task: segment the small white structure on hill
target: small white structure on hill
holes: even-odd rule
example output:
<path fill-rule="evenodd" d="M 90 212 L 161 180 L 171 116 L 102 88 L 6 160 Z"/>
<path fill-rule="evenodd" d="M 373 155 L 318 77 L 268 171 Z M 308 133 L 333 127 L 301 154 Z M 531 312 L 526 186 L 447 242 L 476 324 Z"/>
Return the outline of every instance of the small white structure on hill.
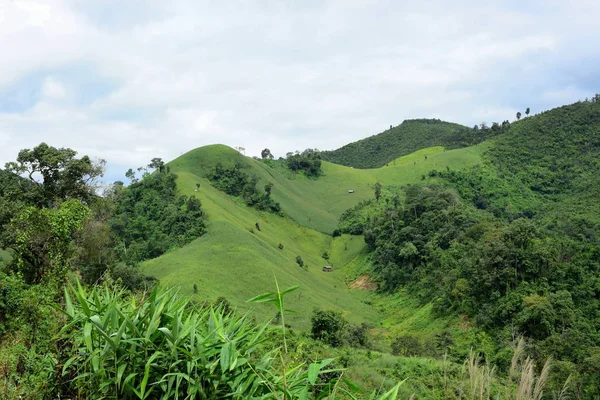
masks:
<path fill-rule="evenodd" d="M 354 193 L 354 190 L 353 189 L 349 189 L 348 192 L 349 194 Z"/>

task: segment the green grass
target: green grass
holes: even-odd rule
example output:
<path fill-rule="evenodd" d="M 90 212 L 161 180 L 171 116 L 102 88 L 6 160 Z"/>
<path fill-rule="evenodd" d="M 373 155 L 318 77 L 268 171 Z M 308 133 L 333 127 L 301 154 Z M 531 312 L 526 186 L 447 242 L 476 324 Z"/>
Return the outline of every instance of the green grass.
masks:
<path fill-rule="evenodd" d="M 160 279 L 163 284 L 180 286 L 183 293 L 192 293 L 194 283 L 199 287 L 197 298 L 213 300 L 222 295 L 242 309 L 249 307 L 246 300 L 258 294 L 274 290 L 274 276 L 278 279 L 281 287 L 300 285 L 301 289 L 290 297 L 288 305 L 299 313 L 285 319 L 295 327 L 302 329 L 308 329 L 308 321 L 313 307 L 343 310 L 345 317 L 354 322 L 368 321 L 373 322 L 377 319 L 377 313 L 361 301 L 362 293 L 352 293 L 346 286 L 341 272 L 323 273 L 321 267 L 329 263 L 320 257 L 329 246 L 331 237 L 300 225 L 289 218 L 258 212 L 211 187 L 206 181 L 191 174 L 178 173 L 182 187 L 195 187 L 196 180 L 202 183 L 201 192 L 195 193 L 201 200 L 210 220 L 207 234 L 186 246 L 144 263 L 145 272 Z M 271 308 L 253 305 L 259 318 L 272 318 L 275 314 Z M 294 260 L 299 254 L 308 266 L 308 271 L 299 267 Z M 254 225 L 257 221 L 261 227 L 259 232 Z M 283 249 L 278 248 L 279 243 L 283 245 Z"/>
<path fill-rule="evenodd" d="M 357 258 L 358 255 L 365 252 L 367 247 L 365 242 L 363 236 L 357 236 L 344 234 L 344 235 L 334 238 L 332 241 L 328 251 L 330 257 L 329 259 L 330 265 L 336 268 L 344 267 Z"/>
<path fill-rule="evenodd" d="M 242 310 L 250 307 L 246 300 L 258 294 L 273 290 L 275 276 L 281 286 L 301 285 L 301 290 L 291 295 L 288 305 L 299 313 L 285 319 L 293 326 L 303 330 L 308 329 L 310 317 L 313 307 L 341 310 L 347 319 L 355 323 L 368 322 L 376 326 L 386 323 L 381 314 L 372 304 L 376 295 L 371 292 L 349 289 L 346 283 L 366 270 L 367 259 L 363 237 L 346 235 L 333 239 L 329 234 L 334 230 L 341 214 L 361 201 L 373 197 L 373 185 L 379 181 L 385 186 L 399 186 L 420 181 L 422 175 L 433 169 L 459 168 L 476 164 L 480 161 L 480 154 L 486 148 L 483 144 L 473 147 L 446 151 L 440 147 L 428 148 L 396 160 L 385 167 L 376 169 L 357 169 L 323 162 L 324 175 L 316 180 L 291 174 L 284 169 L 242 155 L 227 146 L 211 145 L 190 151 L 169 164 L 178 177 L 178 183 L 182 194 L 198 196 L 209 219 L 208 233 L 186 246 L 144 263 L 145 272 L 160 279 L 163 284 L 180 286 L 183 293 L 192 293 L 194 283 L 198 288 L 197 299 L 211 301 L 223 295 Z M 261 185 L 269 181 L 274 183 L 272 197 L 281 204 L 286 217 L 258 211 L 247 206 L 240 200 L 227 195 L 212 187 L 206 176 L 218 161 L 227 166 L 239 161 L 247 166 L 250 173 L 258 175 Z M 271 308 L 252 305 L 258 318 L 272 318 L 275 314 Z M 308 267 L 307 271 L 296 265 L 295 258 L 300 255 Z M 323 265 L 333 265 L 334 273 L 322 273 Z M 329 261 L 321 258 L 325 250 L 330 254 Z M 196 193 L 196 183 L 202 186 Z M 414 307 L 406 310 L 420 311 Z M 278 249 L 280 242 L 285 248 Z M 260 231 L 254 226 L 260 224 Z"/>
<path fill-rule="evenodd" d="M 230 166 L 238 160 L 248 166 L 250 173 L 258 175 L 261 185 L 269 181 L 273 182 L 273 198 L 280 203 L 284 212 L 299 224 L 330 235 L 337 225 L 339 217 L 344 211 L 362 201 L 374 197 L 374 183 L 379 182 L 385 185 L 403 185 L 417 182 L 432 169 L 457 169 L 475 165 L 481 161 L 481 152 L 487 148 L 487 143 L 478 145 L 466 148 L 445 151 L 440 146 L 421 150 L 413 154 L 397 159 L 396 164 L 390 163 L 387 167 L 372 169 L 359 169 L 323 162 L 323 176 L 317 179 L 310 179 L 300 175 L 291 178 L 289 174 L 279 168 L 273 168 L 264 162 L 243 156 L 236 151 L 226 146 L 218 145 L 207 146 L 190 151 L 169 164 L 177 175 L 188 174 L 195 175 L 196 179 L 205 177 L 218 161 Z M 198 181 L 180 179 L 180 186 L 186 193 L 195 188 L 195 183 L 200 182 L 204 188 L 210 183 L 206 180 Z M 350 189 L 355 191 L 351 194 L 347 193 Z"/>

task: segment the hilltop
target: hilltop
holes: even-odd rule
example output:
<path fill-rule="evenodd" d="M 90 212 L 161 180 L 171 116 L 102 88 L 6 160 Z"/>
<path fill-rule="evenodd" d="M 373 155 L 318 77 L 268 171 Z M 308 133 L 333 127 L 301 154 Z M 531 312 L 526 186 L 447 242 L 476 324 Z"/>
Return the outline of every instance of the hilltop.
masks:
<path fill-rule="evenodd" d="M 336 150 L 322 152 L 323 159 L 337 164 L 358 168 L 376 168 L 381 167 L 391 162 L 395 159 L 425 148 L 436 146 L 442 146 L 448 149 L 455 149 L 474 145 L 483 142 L 498 133 L 491 130 L 472 129 L 455 123 L 446 122 L 436 119 L 415 119 L 406 120 L 399 125 L 380 133 L 346 145 Z"/>

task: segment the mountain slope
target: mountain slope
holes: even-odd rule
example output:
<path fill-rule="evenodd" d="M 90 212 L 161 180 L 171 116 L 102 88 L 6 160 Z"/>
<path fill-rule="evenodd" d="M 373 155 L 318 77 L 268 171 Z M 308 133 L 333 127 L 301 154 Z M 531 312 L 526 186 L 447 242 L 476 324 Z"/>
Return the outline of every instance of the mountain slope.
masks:
<path fill-rule="evenodd" d="M 495 133 L 490 130 L 481 131 L 468 128 L 464 126 L 435 119 L 416 119 L 414 120 L 405 120 L 402 124 L 378 134 L 346 145 L 336 150 L 322 152 L 322 159 L 338 164 L 359 168 L 374 168 L 381 167 L 397 158 L 428 147 L 437 146 L 443 146 L 447 148 L 459 148 L 473 145 L 483 142 Z"/>
<path fill-rule="evenodd" d="M 484 143 L 474 147 L 446 151 L 441 147 L 422 150 L 412 155 L 399 158 L 388 166 L 383 168 L 364 170 L 323 162 L 323 175 L 317 179 L 309 179 L 300 174 L 295 175 L 286 170 L 270 166 L 266 163 L 247 157 L 224 145 L 212 145 L 199 148 L 184 154 L 169 164 L 174 172 L 179 175 L 191 174 L 203 181 L 202 189 L 211 185 L 206 177 L 218 161 L 227 167 L 239 162 L 245 165 L 249 174 L 255 174 L 259 179 L 259 187 L 268 182 L 273 182 L 272 197 L 281 204 L 284 213 L 301 225 L 329 234 L 336 228 L 340 214 L 362 201 L 373 197 L 373 187 L 377 181 L 385 185 L 399 185 L 418 182 L 430 169 L 454 169 L 467 167 L 480 163 L 480 155 L 488 145 Z M 180 188 L 185 191 L 195 189 L 195 182 L 185 183 L 180 179 Z M 351 194 L 347 193 L 350 189 L 355 191 Z"/>
<path fill-rule="evenodd" d="M 340 309 L 350 321 L 376 323 L 382 319 L 379 312 L 364 302 L 376 295 L 370 292 L 349 289 L 346 283 L 347 275 L 354 276 L 352 270 L 347 273 L 339 269 L 362 254 L 365 244 L 362 237 L 343 236 L 333 239 L 330 235 L 337 225 L 339 217 L 345 210 L 373 196 L 373 185 L 380 180 L 385 185 L 399 185 L 418 182 L 431 168 L 452 169 L 478 164 L 485 145 L 447 151 L 442 148 L 425 149 L 419 153 L 398 159 L 394 165 L 379 169 L 361 170 L 323 162 L 324 175 L 317 180 L 290 174 L 266 163 L 243 156 L 233 149 L 220 145 L 208 146 L 193 150 L 168 164 L 178 176 L 178 185 L 182 194 L 198 196 L 209 219 L 207 234 L 186 246 L 144 263 L 144 272 L 160 279 L 164 284 L 181 286 L 183 293 L 192 293 L 194 283 L 198 288 L 198 298 L 213 299 L 223 296 L 242 308 L 247 307 L 246 300 L 258 294 L 274 289 L 274 275 L 282 286 L 301 285 L 301 291 L 290 298 L 290 307 L 300 312 L 288 321 L 294 326 L 307 329 L 313 307 Z M 272 197 L 281 204 L 285 217 L 258 211 L 245 205 L 241 200 L 227 195 L 213 187 L 206 176 L 218 161 L 227 166 L 239 162 L 245 165 L 248 173 L 258 175 L 261 185 L 268 181 L 273 182 Z M 265 318 L 274 316 L 272 309 L 254 305 L 258 316 Z M 295 262 L 298 254 L 308 266 L 308 271 L 299 267 Z M 334 273 L 327 273 L 320 271 L 323 265 L 333 265 Z M 330 261 L 321 258 L 325 251 L 331 252 Z M 197 182 L 201 185 L 199 191 L 195 192 Z M 354 194 L 348 194 L 348 189 L 354 189 Z M 277 248 L 281 242 L 283 249 Z"/>

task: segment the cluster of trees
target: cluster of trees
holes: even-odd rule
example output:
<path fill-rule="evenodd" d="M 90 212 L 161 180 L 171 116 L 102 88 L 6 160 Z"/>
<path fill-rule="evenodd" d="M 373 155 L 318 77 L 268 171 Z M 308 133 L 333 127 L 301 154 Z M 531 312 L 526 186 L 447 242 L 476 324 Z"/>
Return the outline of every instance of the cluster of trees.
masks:
<path fill-rule="evenodd" d="M 295 172 L 299 171 L 303 171 L 306 176 L 313 177 L 317 177 L 322 174 L 321 161 L 321 154 L 319 150 L 315 149 L 307 149 L 301 152 L 297 151 L 293 153 L 289 151 L 286 155 L 286 164 L 290 170 Z"/>
<path fill-rule="evenodd" d="M 270 181 L 264 185 L 264 192 L 257 188 L 259 180 L 256 175 L 250 176 L 245 170 L 244 164 L 237 162 L 231 168 L 226 167 L 219 161 L 215 166 L 214 170 L 207 176 L 216 188 L 230 195 L 242 198 L 247 205 L 262 211 L 266 211 L 278 214 L 282 214 L 280 204 L 271 198 L 271 193 L 273 185 Z"/>
<path fill-rule="evenodd" d="M 105 196 L 114 202 L 114 209 L 113 214 L 109 221 L 109 226 L 114 235 L 115 245 L 119 259 L 129 264 L 134 264 L 147 259 L 158 257 L 173 248 L 183 246 L 206 232 L 204 214 L 202 210 L 200 200 L 193 196 L 179 195 L 176 182 L 177 176 L 171 172 L 169 167 L 164 165 L 161 159 L 155 159 L 145 168 L 138 168 L 145 171 L 141 180 L 136 179 L 131 169 L 128 173 L 132 182 L 126 189 L 121 183 L 116 183 Z"/>
<path fill-rule="evenodd" d="M 144 172 L 141 180 L 136 179 L 132 170 L 127 172 L 133 183 L 126 189 L 120 181 L 107 189 L 102 197 L 96 194 L 96 182 L 103 174 L 105 161 L 95 161 L 86 156 L 79 158 L 74 150 L 53 147 L 43 143 L 36 147 L 19 152 L 16 161 L 7 163 L 5 169 L 0 171 L 0 248 L 8 255 L 0 265 L 0 360 L 4 372 L 0 385 L 0 398 L 38 398 L 55 397 L 61 393 L 54 391 L 65 382 L 56 373 L 56 362 L 65 355 L 56 339 L 59 330 L 65 323 L 64 315 L 60 310 L 64 300 L 64 288 L 76 272 L 86 283 L 117 282 L 134 291 L 155 284 L 155 280 L 141 274 L 135 265 L 138 261 L 161 254 L 174 246 L 181 245 L 204 233 L 204 218 L 198 199 L 177 196 L 174 176 L 160 159 L 153 159 L 149 166 L 139 169 Z"/>
<path fill-rule="evenodd" d="M 518 333 L 532 340 L 531 354 L 539 360 L 551 357 L 559 360 L 571 369 L 583 391 L 598 393 L 600 387 L 596 378 L 600 370 L 592 366 L 597 360 L 593 349 L 600 348 L 599 322 L 595 315 L 600 306 L 598 295 L 600 267 L 597 241 L 576 239 L 560 229 L 547 230 L 528 218 L 499 219 L 462 201 L 456 191 L 433 184 L 408 186 L 404 190 L 404 203 L 395 205 L 389 200 L 384 209 L 372 216 L 364 231 L 365 239 L 372 253 L 373 270 L 382 291 L 393 292 L 402 287 L 409 288 L 425 300 L 434 302 L 434 311 L 446 316 L 449 312 L 469 315 L 477 326 L 493 334 L 499 341 Z"/>
<path fill-rule="evenodd" d="M 321 160 L 321 152 L 317 149 L 307 149 L 303 151 L 288 152 L 285 159 L 281 158 L 275 161 L 270 149 L 266 148 L 261 151 L 261 159 L 275 165 L 279 164 L 283 165 L 290 170 L 294 172 L 302 172 L 309 177 L 317 177 L 322 175 Z"/>
<path fill-rule="evenodd" d="M 365 323 L 358 325 L 350 324 L 339 311 L 329 310 L 324 310 L 315 308 L 311 317 L 311 335 L 313 339 L 321 341 L 333 347 L 348 346 L 356 348 L 371 348 L 371 336 L 369 332 L 370 326 Z"/>
<path fill-rule="evenodd" d="M 443 316 L 451 312 L 468 315 L 477 326 L 493 336 L 499 349 L 506 346 L 506 339 L 521 333 L 529 340 L 528 353 L 539 361 L 551 357 L 557 360 L 554 374 L 569 375 L 580 396 L 590 398 L 599 395 L 600 321 L 597 317 L 600 304 L 600 207 L 594 199 L 600 188 L 600 106 L 595 102 L 582 102 L 536 115 L 517 124 L 505 125 L 504 132 L 486 154 L 483 164 L 463 171 L 431 171 L 423 184 L 408 186 L 399 193 L 386 195 L 377 203 L 371 199 L 344 213 L 339 229 L 344 232 L 363 232 L 371 253 L 372 267 L 382 291 L 393 292 L 403 287 L 411 290 L 426 301 L 432 301 L 436 312 Z"/>

